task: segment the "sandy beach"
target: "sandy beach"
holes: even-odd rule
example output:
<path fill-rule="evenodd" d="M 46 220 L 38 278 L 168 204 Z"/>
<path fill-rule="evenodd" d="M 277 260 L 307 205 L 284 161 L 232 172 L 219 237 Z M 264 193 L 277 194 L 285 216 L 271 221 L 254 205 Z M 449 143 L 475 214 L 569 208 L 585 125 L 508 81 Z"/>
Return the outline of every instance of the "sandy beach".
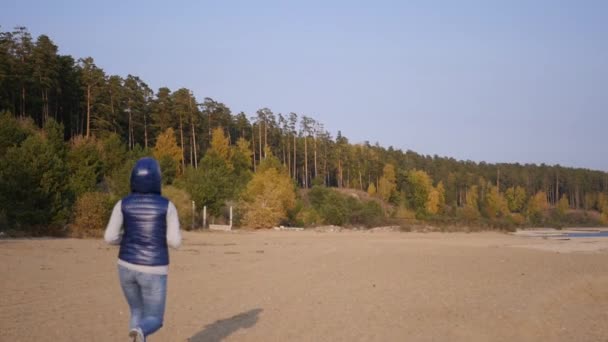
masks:
<path fill-rule="evenodd" d="M 184 243 L 180 250 L 172 251 L 165 325 L 150 341 L 537 341 L 608 341 L 608 243 L 602 239 L 555 240 L 496 233 L 455 233 L 341 232 L 337 233 L 265 231 L 222 233 L 184 233 Z M 52 239 L 29 239 L 25 240 L 0 240 L 0 341 L 128 341 L 128 308 L 118 283 L 116 267 L 117 247 L 106 245 L 100 240 Z"/>

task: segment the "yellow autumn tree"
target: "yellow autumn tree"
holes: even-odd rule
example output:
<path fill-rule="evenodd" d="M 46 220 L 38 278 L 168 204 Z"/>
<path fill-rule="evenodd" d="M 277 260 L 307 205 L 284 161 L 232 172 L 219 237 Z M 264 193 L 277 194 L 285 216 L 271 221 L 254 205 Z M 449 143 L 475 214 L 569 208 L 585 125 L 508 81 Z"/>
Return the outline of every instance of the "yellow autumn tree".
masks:
<path fill-rule="evenodd" d="M 168 174 L 180 173 L 180 168 L 183 157 L 182 149 L 177 144 L 175 134 L 172 128 L 165 129 L 165 131 L 158 135 L 153 152 L 153 156 L 159 161 L 164 178 Z M 174 170 L 169 170 L 170 168 Z"/>
<path fill-rule="evenodd" d="M 438 198 L 438 207 L 439 213 L 443 212 L 445 208 L 445 200 L 446 202 L 445 195 L 445 188 L 442 181 L 440 181 L 435 188 L 437 192 Z"/>
<path fill-rule="evenodd" d="M 597 194 L 595 202 L 595 206 L 596 206 L 598 211 L 603 213 L 604 212 L 608 212 L 608 199 L 605 194 L 600 192 L 600 193 Z"/>
<path fill-rule="evenodd" d="M 466 202 L 466 207 L 470 208 L 476 211 L 479 211 L 478 197 L 479 197 L 478 187 L 479 186 L 476 185 L 472 186 L 468 189 L 467 190 L 465 198 Z"/>
<path fill-rule="evenodd" d="M 377 191 L 379 196 L 385 201 L 389 201 L 395 197 L 396 191 L 396 180 L 395 169 L 392 164 L 386 164 L 383 169 L 383 175 L 380 179 Z"/>
<path fill-rule="evenodd" d="M 408 204 L 411 209 L 415 210 L 418 216 L 423 216 L 427 214 L 429 198 L 430 194 L 434 190 L 430 176 L 424 170 L 412 170 L 408 172 L 407 180 L 408 190 L 406 194 Z"/>
<path fill-rule="evenodd" d="M 507 202 L 500 192 L 496 186 L 490 186 L 489 190 L 485 196 L 484 207 L 485 214 L 488 218 L 493 219 L 509 215 L 509 210 Z"/>
<path fill-rule="evenodd" d="M 569 202 L 567 197 L 566 194 L 563 194 L 558 202 L 557 207 L 557 212 L 560 217 L 563 217 L 566 213 L 569 208 Z"/>
<path fill-rule="evenodd" d="M 434 215 L 442 212 L 444 208 L 445 204 L 445 190 L 442 182 L 439 182 L 436 187 L 431 187 L 425 206 L 427 213 Z"/>
<path fill-rule="evenodd" d="M 459 209 L 459 214 L 460 212 L 461 217 L 468 221 L 473 221 L 477 220 L 480 216 L 478 199 L 479 197 L 478 185 L 474 185 L 467 189 L 465 197 L 465 203 L 464 207 Z"/>
<path fill-rule="evenodd" d="M 370 196 L 375 196 L 377 192 L 375 184 L 372 182 L 371 182 L 368 187 L 367 192 Z"/>
<path fill-rule="evenodd" d="M 229 138 L 225 135 L 224 130 L 222 127 L 213 128 L 209 151 L 208 149 L 207 153 L 213 153 L 220 158 L 225 161 L 230 168 L 232 167 L 231 158 L 232 160 L 232 151 L 230 146 L 230 142 Z"/>
<path fill-rule="evenodd" d="M 438 189 L 433 188 L 428 194 L 428 198 L 425 205 L 426 211 L 428 213 L 434 215 L 438 213 L 439 209 L 439 194 L 437 190 Z"/>
<path fill-rule="evenodd" d="M 261 163 L 258 171 L 247 185 L 243 195 L 243 203 L 244 215 L 243 222 L 245 226 L 253 228 L 270 228 L 279 224 L 287 217 L 288 210 L 292 209 L 295 205 L 296 197 L 293 183 L 290 177 L 285 170 L 273 166 L 281 163 L 268 151 L 268 155 Z"/>
<path fill-rule="evenodd" d="M 590 210 L 594 208 L 596 203 L 597 195 L 594 193 L 586 193 L 584 196 L 583 208 L 586 210 Z"/>
<path fill-rule="evenodd" d="M 545 212 L 549 207 L 546 193 L 543 191 L 539 191 L 533 196 L 529 199 L 527 207 L 526 213 L 529 219 L 534 223 L 540 223 L 542 220 L 544 210 Z"/>

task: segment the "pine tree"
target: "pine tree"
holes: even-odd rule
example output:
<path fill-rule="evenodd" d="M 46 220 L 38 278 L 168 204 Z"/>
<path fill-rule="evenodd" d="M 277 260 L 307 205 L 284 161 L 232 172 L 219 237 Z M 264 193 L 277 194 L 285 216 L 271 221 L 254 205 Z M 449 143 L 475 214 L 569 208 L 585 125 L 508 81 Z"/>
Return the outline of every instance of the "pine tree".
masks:
<path fill-rule="evenodd" d="M 94 108 L 97 99 L 100 94 L 104 81 L 104 72 L 95 65 L 93 58 L 88 57 L 83 59 L 80 59 L 79 64 L 81 71 L 81 78 L 85 95 L 86 104 L 85 107 L 86 114 L 85 121 L 85 137 L 90 137 L 92 128 L 90 123 L 97 118 Z"/>

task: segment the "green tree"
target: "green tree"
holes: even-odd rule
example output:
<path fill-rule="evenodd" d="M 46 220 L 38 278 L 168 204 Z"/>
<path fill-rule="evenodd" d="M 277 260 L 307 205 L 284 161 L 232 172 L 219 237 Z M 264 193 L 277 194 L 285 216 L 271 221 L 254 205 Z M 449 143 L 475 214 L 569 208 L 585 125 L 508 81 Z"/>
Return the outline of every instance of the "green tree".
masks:
<path fill-rule="evenodd" d="M 44 35 L 40 35 L 37 40 L 32 52 L 33 66 L 33 78 L 39 89 L 40 89 L 42 102 L 42 121 L 44 122 L 48 119 L 50 114 L 49 97 L 49 91 L 52 89 L 56 89 L 58 82 L 58 58 L 57 53 L 58 49 L 56 45 L 52 42 L 48 36 Z"/>
<path fill-rule="evenodd" d="M 15 111 L 22 118 L 26 118 L 29 109 L 28 104 L 28 98 L 32 83 L 32 64 L 31 60 L 33 47 L 32 38 L 26 27 L 16 27 L 14 31 L 9 35 L 10 39 L 9 44 L 9 50 L 13 57 L 12 73 L 16 76 L 13 80 L 16 81 L 18 86 L 14 95 L 18 100 L 18 105 L 15 106 Z"/>
<path fill-rule="evenodd" d="M 97 99 L 101 93 L 103 88 L 105 75 L 102 69 L 98 68 L 95 64 L 93 58 L 87 57 L 88 58 L 80 59 L 79 64 L 83 89 L 84 94 L 85 92 L 85 105 L 86 115 L 85 124 L 86 122 L 85 136 L 89 137 L 92 129 L 91 124 L 97 117 L 94 108 Z"/>
<path fill-rule="evenodd" d="M 108 194 L 101 192 L 88 192 L 80 195 L 77 200 L 74 206 L 74 218 L 73 222 L 70 226 L 71 234 L 76 237 L 101 237 L 112 212 L 113 204 Z"/>
<path fill-rule="evenodd" d="M 171 94 L 171 90 L 166 87 L 160 87 L 156 95 L 156 98 L 151 105 L 151 109 L 152 111 L 151 115 L 152 121 L 156 131 L 161 132 L 165 131 L 169 128 L 174 128 L 173 104 L 173 100 Z"/>
<path fill-rule="evenodd" d="M 94 138 L 85 138 L 77 135 L 71 142 L 69 150 L 67 154 L 67 162 L 70 173 L 69 182 L 72 193 L 77 197 L 86 192 L 91 192 L 95 190 L 96 186 L 103 178 L 103 166 L 98 144 Z"/>
<path fill-rule="evenodd" d="M 197 207 L 207 206 L 210 214 L 216 217 L 220 215 L 222 208 L 227 200 L 231 198 L 234 193 L 233 189 L 234 185 L 232 175 L 232 171 L 226 162 L 216 154 L 212 153 L 207 153 L 203 159 L 199 168 L 188 167 L 185 174 L 187 188 L 193 200 L 197 203 Z"/>
<path fill-rule="evenodd" d="M 100 155 L 104 169 L 103 174 L 107 176 L 113 172 L 117 169 L 123 166 L 127 158 L 127 153 L 126 146 L 122 140 L 121 140 L 119 135 L 115 133 L 112 133 L 100 140 L 99 145 L 101 146 Z"/>
<path fill-rule="evenodd" d="M 526 193 L 524 188 L 520 186 L 511 187 L 506 190 L 505 194 L 505 198 L 507 202 L 508 207 L 511 212 L 518 213 L 522 211 L 526 202 Z"/>
<path fill-rule="evenodd" d="M 83 90 L 81 84 L 81 74 L 76 62 L 72 56 L 58 56 L 58 83 L 56 91 L 56 103 L 52 110 L 57 118 L 65 127 L 66 137 L 70 138 L 75 135 L 84 135 L 81 123 L 82 121 L 82 114 Z M 119 127 L 114 128 L 119 130 Z"/>
<path fill-rule="evenodd" d="M 0 113 L 0 156 L 4 155 L 8 148 L 18 146 L 29 136 L 35 134 L 36 128 L 34 124 L 31 120 L 18 120 L 12 116 L 9 112 Z"/>
<path fill-rule="evenodd" d="M 0 159 L 0 206 L 6 210 L 6 217 L 9 225 L 16 228 L 23 228 L 53 224 L 60 225 L 66 221 L 73 198 L 68 188 L 68 169 L 65 161 L 66 155 L 63 140 L 63 127 L 50 118 L 45 125 L 43 132 L 37 133 L 26 138 L 21 145 L 8 148 L 4 157 Z"/>
<path fill-rule="evenodd" d="M 150 107 L 152 91 L 145 82 L 136 76 L 128 75 L 124 81 L 123 92 L 124 90 L 123 99 L 126 102 L 124 106 L 127 114 L 122 124 L 127 126 L 127 142 L 129 149 L 133 149 L 138 142 L 147 149 L 149 145 Z"/>
<path fill-rule="evenodd" d="M 105 179 L 107 183 L 111 193 L 117 198 L 121 198 L 129 194 L 131 189 L 130 184 L 130 175 L 132 170 L 135 165 L 137 159 L 130 158 L 126 158 L 124 162 L 119 166 L 115 168 L 110 170 Z"/>
<path fill-rule="evenodd" d="M 308 194 L 308 198 L 313 209 L 317 212 L 324 223 L 334 225 L 344 225 L 350 223 L 350 219 L 349 214 L 351 214 L 349 206 L 347 201 L 347 197 L 340 193 L 324 186 L 314 186 Z"/>

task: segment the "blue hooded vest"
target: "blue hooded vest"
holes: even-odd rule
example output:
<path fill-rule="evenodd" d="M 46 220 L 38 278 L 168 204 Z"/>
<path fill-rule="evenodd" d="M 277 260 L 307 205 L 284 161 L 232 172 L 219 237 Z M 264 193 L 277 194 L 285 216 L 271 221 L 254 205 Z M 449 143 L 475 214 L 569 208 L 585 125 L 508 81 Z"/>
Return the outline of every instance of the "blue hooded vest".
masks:
<path fill-rule="evenodd" d="M 129 263 L 148 266 L 163 266 L 169 264 L 169 256 L 166 238 L 167 232 L 166 218 L 169 201 L 161 195 L 161 174 L 158 162 L 152 158 L 143 158 L 138 160 L 132 171 L 130 180 L 131 186 L 131 194 L 122 199 L 122 208 L 124 232 L 121 243 L 119 255 L 120 259 Z"/>

